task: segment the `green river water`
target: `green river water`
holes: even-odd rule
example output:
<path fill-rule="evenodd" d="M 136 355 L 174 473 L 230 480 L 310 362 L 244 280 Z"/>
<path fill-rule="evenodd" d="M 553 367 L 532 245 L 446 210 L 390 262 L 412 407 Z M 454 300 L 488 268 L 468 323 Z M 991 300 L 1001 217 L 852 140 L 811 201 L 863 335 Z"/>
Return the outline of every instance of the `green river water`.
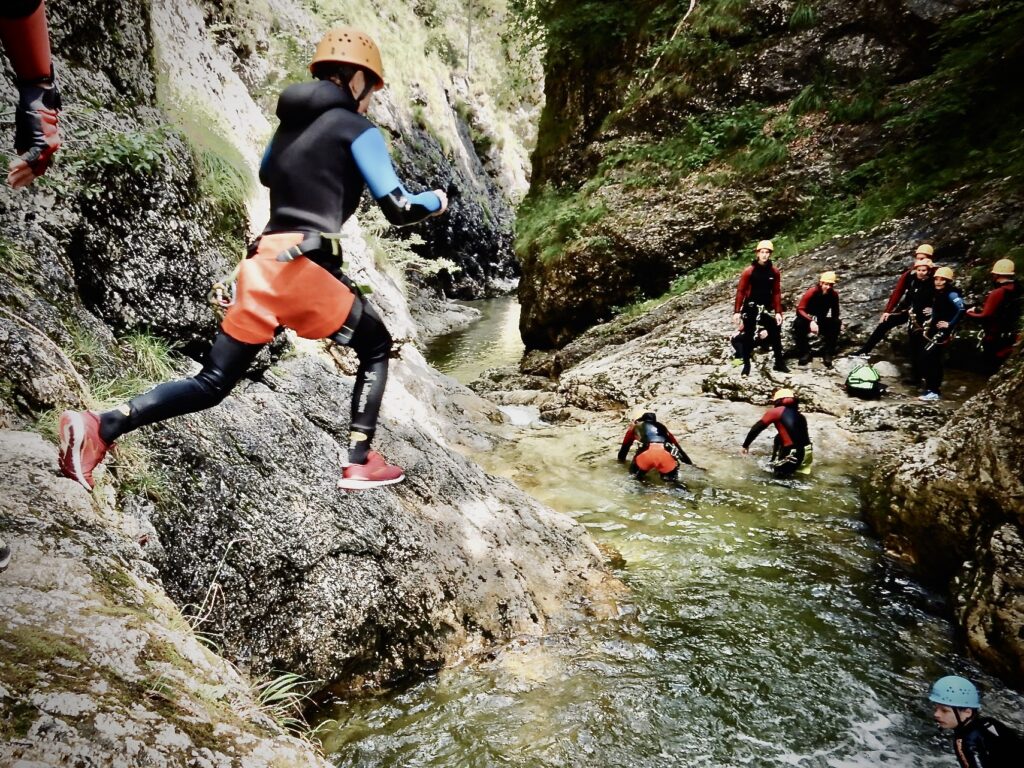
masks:
<path fill-rule="evenodd" d="M 524 427 L 516 445 L 490 458 L 490 471 L 507 475 L 538 499 L 584 524 L 595 540 L 621 552 L 626 564 L 616 572 L 632 591 L 618 618 L 585 621 L 556 635 L 511 643 L 484 661 L 466 662 L 403 691 L 341 705 L 333 713 L 339 724 L 324 744 L 338 766 L 554 767 L 769 766 L 955 766 L 948 741 L 937 733 L 924 698 L 930 680 L 946 673 L 966 674 L 983 685 L 987 712 L 1024 728 L 1024 699 L 987 676 L 957 651 L 944 600 L 887 562 L 859 516 L 858 484 L 865 468 L 832 466 L 818 456 L 811 478 L 776 482 L 753 461 L 735 456 L 693 456 L 707 471 L 686 470 L 686 490 L 629 479 L 598 427 Z M 516 363 L 520 351 L 510 351 L 501 331 L 517 324 L 518 306 L 505 300 L 483 304 L 482 322 L 439 342 L 427 353 L 440 369 L 466 382 L 488 366 Z"/>

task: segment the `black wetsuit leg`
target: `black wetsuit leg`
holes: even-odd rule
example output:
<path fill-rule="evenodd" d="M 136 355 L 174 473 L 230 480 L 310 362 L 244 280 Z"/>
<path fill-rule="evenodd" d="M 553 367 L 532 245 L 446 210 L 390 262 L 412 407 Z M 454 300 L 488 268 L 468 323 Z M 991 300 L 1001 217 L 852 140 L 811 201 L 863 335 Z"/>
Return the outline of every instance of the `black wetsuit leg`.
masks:
<path fill-rule="evenodd" d="M 245 374 L 250 364 L 264 345 L 239 342 L 221 331 L 216 338 L 202 370 L 194 377 L 165 383 L 129 401 L 127 414 L 117 409 L 100 414 L 100 436 L 110 444 L 121 435 L 146 425 L 213 407 L 221 402 Z"/>
<path fill-rule="evenodd" d="M 823 356 L 827 358 L 833 358 L 838 347 L 838 342 L 840 331 L 840 322 L 834 318 L 828 317 L 818 318 L 819 332 L 823 342 Z"/>
<path fill-rule="evenodd" d="M 351 411 L 351 431 L 365 434 L 367 439 L 350 444 L 349 459 L 351 463 L 365 463 L 376 427 L 387 380 L 392 337 L 374 308 L 360 296 L 356 299 L 363 302 L 362 315 L 351 338 L 347 343 L 356 353 L 360 362 L 353 389 Z"/>
<path fill-rule="evenodd" d="M 743 325 L 741 338 L 744 363 L 749 363 L 755 346 L 754 339 L 758 323 L 758 310 L 755 304 L 749 302 L 745 305 L 741 318 Z"/>
<path fill-rule="evenodd" d="M 906 323 L 907 319 L 906 313 L 893 313 L 885 320 L 878 324 L 868 339 L 859 350 L 859 354 L 868 354 L 886 335 L 893 328 Z"/>
<path fill-rule="evenodd" d="M 927 390 L 931 392 L 940 393 L 944 376 L 944 370 L 943 361 L 945 350 L 941 345 L 935 345 L 929 350 L 923 351 L 922 362 L 923 373 Z"/>
<path fill-rule="evenodd" d="M 775 360 L 777 364 L 783 362 L 783 354 L 781 338 L 781 327 L 776 321 L 774 313 L 766 311 L 761 313 L 759 320 L 760 325 L 766 329 L 768 333 L 768 340 L 772 348 Z"/>
<path fill-rule="evenodd" d="M 775 461 L 773 468 L 774 477 L 789 477 L 797 471 L 803 462 L 805 454 L 805 448 L 799 447 L 781 448 Z"/>
<path fill-rule="evenodd" d="M 911 378 L 916 385 L 925 375 L 924 350 L 928 343 L 925 339 L 922 330 L 911 329 L 908 333 L 908 341 L 910 354 L 911 372 Z"/>
<path fill-rule="evenodd" d="M 793 335 L 795 347 L 798 356 L 801 360 L 811 357 L 809 339 L 810 321 L 798 314 L 794 321 L 793 328 Z"/>

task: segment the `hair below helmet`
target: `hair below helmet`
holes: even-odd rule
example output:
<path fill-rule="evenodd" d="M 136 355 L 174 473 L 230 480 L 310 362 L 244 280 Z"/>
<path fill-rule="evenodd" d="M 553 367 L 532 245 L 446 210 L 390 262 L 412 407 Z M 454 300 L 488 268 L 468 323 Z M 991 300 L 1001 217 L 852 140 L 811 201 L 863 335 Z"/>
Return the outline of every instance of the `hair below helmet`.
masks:
<path fill-rule="evenodd" d="M 944 278 L 948 280 L 954 280 L 954 271 L 949 267 L 940 267 L 934 272 L 934 277 L 939 277 Z"/>
<path fill-rule="evenodd" d="M 979 709 L 981 705 L 978 690 L 972 682 L 960 676 L 946 676 L 939 679 L 933 684 L 928 699 L 933 702 L 956 708 L 962 708 Z"/>
<path fill-rule="evenodd" d="M 365 33 L 353 27 L 338 27 L 330 30 L 323 36 L 317 47 L 309 66 L 310 72 L 316 77 L 318 65 L 327 63 L 355 65 L 369 70 L 376 78 L 373 90 L 378 90 L 384 86 L 383 65 L 377 44 Z"/>
<path fill-rule="evenodd" d="M 1013 276 L 1015 273 L 1015 265 L 1012 260 L 1004 258 L 996 261 L 991 270 L 991 274 L 1006 276 Z"/>

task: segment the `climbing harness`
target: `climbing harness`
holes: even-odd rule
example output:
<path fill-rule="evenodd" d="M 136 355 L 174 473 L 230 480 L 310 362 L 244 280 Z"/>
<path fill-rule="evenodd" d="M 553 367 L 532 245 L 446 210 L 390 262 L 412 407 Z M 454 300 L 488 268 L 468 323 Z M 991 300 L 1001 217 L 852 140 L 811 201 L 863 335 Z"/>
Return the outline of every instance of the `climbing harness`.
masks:
<path fill-rule="evenodd" d="M 922 331 L 922 336 L 928 343 L 925 347 L 925 351 L 930 351 L 937 346 L 947 346 L 952 340 L 955 334 L 947 329 L 939 329 L 930 337 L 927 331 Z"/>

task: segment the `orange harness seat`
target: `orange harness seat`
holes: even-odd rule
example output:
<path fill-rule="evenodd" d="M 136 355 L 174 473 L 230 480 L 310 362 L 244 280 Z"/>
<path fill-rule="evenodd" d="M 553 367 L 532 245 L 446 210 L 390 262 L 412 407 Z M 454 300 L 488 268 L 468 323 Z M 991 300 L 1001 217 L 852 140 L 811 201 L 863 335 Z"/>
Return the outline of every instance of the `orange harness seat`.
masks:
<path fill-rule="evenodd" d="M 287 232 L 261 236 L 256 253 L 242 263 L 237 280 L 235 302 L 227 311 L 222 323 L 223 332 L 243 343 L 260 344 L 271 342 L 279 325 L 291 328 L 301 337 L 311 339 L 326 338 L 342 328 L 356 299 L 351 289 L 326 270 L 304 256 L 285 262 L 277 261 L 278 254 L 300 243 L 307 235 L 300 232 Z"/>
<path fill-rule="evenodd" d="M 644 472 L 648 471 L 653 468 L 662 474 L 667 474 L 676 469 L 678 463 L 666 449 L 664 444 L 651 442 L 647 449 L 640 452 L 634 458 L 637 468 Z"/>

